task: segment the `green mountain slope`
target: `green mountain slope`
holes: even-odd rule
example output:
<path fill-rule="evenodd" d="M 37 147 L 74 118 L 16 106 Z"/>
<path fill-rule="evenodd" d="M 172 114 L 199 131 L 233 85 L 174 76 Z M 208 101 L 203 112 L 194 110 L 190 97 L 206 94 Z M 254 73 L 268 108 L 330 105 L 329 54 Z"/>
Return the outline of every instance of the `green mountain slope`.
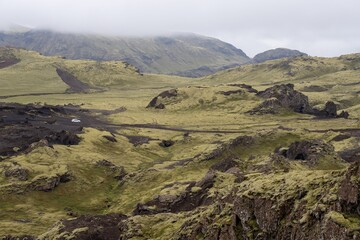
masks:
<path fill-rule="evenodd" d="M 0 45 L 7 45 L 24 48 L 40 52 L 45 55 L 57 55 L 72 59 L 113 60 L 125 61 L 137 67 L 143 72 L 184 75 L 194 77 L 216 72 L 219 68 L 225 68 L 229 66 L 240 65 L 251 61 L 249 57 L 242 51 L 229 44 L 213 38 L 192 34 L 182 34 L 170 36 L 138 37 L 109 37 L 97 35 L 75 34 L 70 34 L 48 31 L 36 31 L 32 31 L 17 33 L 0 33 Z M 206 67 L 208 71 L 204 72 L 195 69 Z"/>
<path fill-rule="evenodd" d="M 179 84 L 188 82 L 188 79 L 174 76 L 158 75 L 146 75 L 142 74 L 134 67 L 125 62 L 115 61 L 106 61 L 102 62 L 90 60 L 70 60 L 55 56 L 53 57 L 43 56 L 37 52 L 5 47 L 0 47 L 0 78 L 1 84 L 0 93 L 3 97 L 12 95 L 49 94 L 63 93 L 69 91 L 82 92 L 95 91 L 95 92 L 107 90 L 109 87 L 114 88 L 126 88 L 167 86 L 171 86 L 175 83 Z M 66 72 L 62 78 L 60 72 Z"/>
<path fill-rule="evenodd" d="M 265 61 L 278 59 L 285 58 L 289 58 L 299 56 L 307 56 L 307 54 L 299 51 L 298 50 L 294 50 L 283 48 L 275 48 L 277 49 L 272 49 L 258 54 L 254 56 L 253 60 L 258 63 L 265 62 Z"/>

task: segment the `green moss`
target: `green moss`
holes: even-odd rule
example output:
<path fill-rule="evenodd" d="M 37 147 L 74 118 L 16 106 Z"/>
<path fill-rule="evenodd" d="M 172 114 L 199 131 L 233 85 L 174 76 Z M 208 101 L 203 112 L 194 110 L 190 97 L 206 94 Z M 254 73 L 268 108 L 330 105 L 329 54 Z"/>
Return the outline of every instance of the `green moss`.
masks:
<path fill-rule="evenodd" d="M 360 219 L 357 217 L 347 217 L 345 216 L 341 213 L 334 211 L 330 211 L 332 212 L 327 213 L 326 217 L 332 220 L 336 223 L 351 230 L 356 231 L 360 230 Z"/>

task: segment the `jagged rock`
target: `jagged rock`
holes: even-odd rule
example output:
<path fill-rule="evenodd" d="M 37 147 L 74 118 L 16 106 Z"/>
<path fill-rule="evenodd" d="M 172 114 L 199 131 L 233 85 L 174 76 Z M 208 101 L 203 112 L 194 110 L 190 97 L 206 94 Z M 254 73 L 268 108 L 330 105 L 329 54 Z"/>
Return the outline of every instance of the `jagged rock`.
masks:
<path fill-rule="evenodd" d="M 125 135 L 125 136 L 129 141 L 131 143 L 136 147 L 137 146 L 149 143 L 150 140 L 156 140 L 151 138 L 150 137 L 142 136 L 133 136 Z M 159 139 L 155 139 L 157 140 Z"/>
<path fill-rule="evenodd" d="M 106 135 L 102 137 L 111 142 L 117 142 L 117 139 L 115 137 Z"/>
<path fill-rule="evenodd" d="M 219 157 L 225 152 L 229 150 L 238 146 L 248 146 L 254 143 L 255 142 L 255 138 L 251 136 L 245 136 L 240 136 L 232 140 L 228 143 L 224 143 L 209 153 L 205 154 L 205 156 L 201 159 L 205 161 L 214 159 L 215 158 Z"/>
<path fill-rule="evenodd" d="M 308 97 L 301 93 L 295 90 L 293 84 L 283 84 L 279 85 L 276 85 L 267 89 L 263 91 L 258 92 L 256 95 L 267 100 L 251 111 L 251 113 L 277 113 L 281 109 L 289 109 L 295 112 L 302 113 L 312 113 L 312 110 L 309 104 Z"/>
<path fill-rule="evenodd" d="M 231 174 L 232 174 L 236 177 L 235 182 L 238 183 L 239 183 L 245 180 L 246 178 L 243 172 L 237 167 L 233 167 L 229 169 L 225 172 Z"/>
<path fill-rule="evenodd" d="M 244 91 L 240 89 L 238 90 L 224 91 L 217 92 L 221 94 L 222 94 L 226 96 L 229 96 L 235 94 L 243 94 L 244 92 Z"/>
<path fill-rule="evenodd" d="M 114 178 L 120 181 L 127 175 L 127 172 L 126 172 L 124 167 L 122 166 L 117 166 L 111 162 L 107 160 L 103 159 L 105 160 L 100 160 L 96 162 L 96 165 L 99 166 L 106 167 L 114 174 Z"/>
<path fill-rule="evenodd" d="M 314 109 L 314 115 L 315 115 L 322 118 L 343 118 L 347 119 L 349 117 L 349 113 L 345 111 L 342 111 L 338 116 L 337 111 L 337 107 L 335 103 L 331 101 L 327 101 L 324 108 L 325 109 L 319 110 Z"/>
<path fill-rule="evenodd" d="M 81 140 L 82 139 L 75 134 L 74 134 L 68 131 L 62 130 L 63 131 L 54 134 L 47 137 L 48 142 L 53 144 L 72 145 L 78 145 Z"/>
<path fill-rule="evenodd" d="M 308 86 L 305 86 L 302 90 L 302 91 L 307 92 L 323 92 L 328 90 L 328 89 L 322 86 L 312 85 Z"/>
<path fill-rule="evenodd" d="M 319 159 L 320 158 L 326 155 L 332 154 L 336 153 L 335 152 L 334 146 L 328 143 L 326 143 L 320 140 L 308 140 L 310 141 L 304 140 L 306 141 L 300 141 L 292 143 L 287 150 L 283 153 L 286 158 L 293 160 L 304 160 L 310 164 L 312 165 L 316 164 Z"/>
<path fill-rule="evenodd" d="M 345 140 L 351 138 L 351 135 L 349 134 L 340 134 L 336 136 L 330 141 L 335 141 L 337 142 Z"/>
<path fill-rule="evenodd" d="M 118 240 L 120 236 L 121 232 L 119 226 L 118 226 L 121 221 L 127 218 L 127 216 L 122 214 L 112 213 L 113 214 L 97 215 L 84 215 L 74 219 L 64 220 L 60 221 L 58 229 L 56 232 L 57 238 L 55 239 L 62 240 L 70 239 L 93 240 L 98 240 L 102 239 L 111 240 Z M 44 234 L 42 239 L 52 239 L 54 233 L 50 231 L 48 234 Z"/>
<path fill-rule="evenodd" d="M 340 203 L 343 211 L 353 214 L 357 213 L 359 216 L 360 214 L 360 162 L 354 162 L 348 169 L 343 180 L 340 185 L 338 194 Z"/>
<path fill-rule="evenodd" d="M 100 160 L 96 162 L 96 165 L 100 166 L 111 167 L 115 166 L 113 163 L 107 160 L 103 159 L 104 160 Z"/>
<path fill-rule="evenodd" d="M 168 195 L 162 195 L 158 196 L 152 200 L 144 204 L 139 203 L 134 211 L 134 215 L 144 215 L 155 214 L 164 212 L 168 212 L 177 213 L 183 211 L 190 211 L 200 206 L 206 205 L 210 204 L 212 200 L 208 195 L 208 191 L 213 185 L 215 181 L 215 174 L 210 170 L 201 181 L 197 182 L 192 182 L 186 187 L 185 191 L 178 196 Z"/>
<path fill-rule="evenodd" d="M 28 180 L 29 175 L 29 171 L 26 169 L 18 165 L 16 165 L 10 168 L 6 169 L 4 173 L 5 177 L 10 177 L 15 178 L 21 181 L 25 181 Z"/>
<path fill-rule="evenodd" d="M 163 103 L 159 103 L 159 104 L 155 106 L 155 109 L 165 109 L 165 105 Z"/>
<path fill-rule="evenodd" d="M 252 113 L 271 114 L 275 114 L 279 112 L 284 108 L 281 102 L 276 98 L 269 98 L 264 101 L 257 107 L 253 110 L 252 109 Z"/>
<path fill-rule="evenodd" d="M 60 183 L 65 183 L 69 181 L 70 181 L 70 177 L 71 177 L 69 173 L 63 173 L 65 174 L 57 175 L 52 177 L 48 177 L 44 176 L 37 179 L 28 186 L 29 189 L 34 190 L 47 192 L 51 191 L 57 187 Z"/>
<path fill-rule="evenodd" d="M 259 92 L 250 85 L 244 84 L 227 84 L 230 86 L 234 86 L 242 88 L 247 90 L 248 92 L 253 93 L 257 93 Z"/>
<path fill-rule="evenodd" d="M 13 103 L 0 103 L 0 119 L 4 119 L 0 124 L 0 155 L 6 157 L 31 152 L 34 148 L 50 146 L 49 147 L 55 144 L 72 145 L 77 144 L 82 140 L 75 134 L 82 132 L 82 127 L 72 124 L 67 124 L 68 118 L 79 114 L 83 115 L 78 108 L 72 107 L 55 106 L 30 104 L 24 105 Z M 55 125 L 48 124 L 49 119 L 54 119 L 61 120 Z M 92 122 L 91 115 L 87 121 Z"/>
<path fill-rule="evenodd" d="M 235 167 L 237 166 L 237 162 L 230 158 L 227 158 L 223 160 L 213 165 L 212 165 L 210 169 L 215 170 L 222 172 L 225 172 L 231 168 Z"/>
<path fill-rule="evenodd" d="M 351 163 L 352 162 L 358 162 L 360 159 L 360 147 L 356 147 L 354 148 L 346 149 L 342 151 L 339 153 L 342 159 L 346 160 L 346 161 Z"/>
<path fill-rule="evenodd" d="M 124 179 L 123 178 L 127 175 L 127 172 L 126 172 L 124 167 L 122 166 L 117 166 L 114 170 L 115 175 L 114 176 L 115 179 L 120 181 Z"/>
<path fill-rule="evenodd" d="M 178 91 L 175 89 L 171 89 L 166 91 L 165 91 L 161 93 L 150 101 L 146 108 L 152 108 L 161 109 L 165 109 L 165 105 L 157 100 L 162 99 L 169 98 L 173 98 L 177 96 L 178 96 Z"/>
<path fill-rule="evenodd" d="M 18 236 L 11 236 L 10 235 L 0 238 L 3 240 L 35 240 L 36 238 L 36 237 L 28 235 Z"/>
<path fill-rule="evenodd" d="M 348 119 L 350 115 L 349 113 L 345 111 L 340 111 L 342 112 L 338 115 L 336 116 L 339 118 L 343 118 Z"/>
<path fill-rule="evenodd" d="M 175 142 L 171 140 L 162 140 L 161 143 L 159 143 L 160 146 L 165 148 L 170 147 L 175 144 Z"/>
<path fill-rule="evenodd" d="M 324 110 L 321 112 L 323 113 L 325 117 L 331 118 L 335 118 L 337 115 L 337 108 L 335 103 L 330 101 L 328 102 L 326 102 Z"/>

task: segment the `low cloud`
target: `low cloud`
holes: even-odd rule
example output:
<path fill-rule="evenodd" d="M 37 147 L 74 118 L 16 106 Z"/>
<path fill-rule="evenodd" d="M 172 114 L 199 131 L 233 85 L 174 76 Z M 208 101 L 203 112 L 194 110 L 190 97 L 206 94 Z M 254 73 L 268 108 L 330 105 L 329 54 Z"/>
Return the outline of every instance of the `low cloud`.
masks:
<path fill-rule="evenodd" d="M 334 56 L 354 52 L 360 52 L 360 32 L 359 28 L 360 16 L 357 12 L 360 8 L 360 1 L 356 0 L 291 0 L 256 0 L 250 1 L 228 0 L 130 0 L 71 0 L 0 0 L 0 29 L 5 29 L 12 23 L 39 28 L 45 28 L 59 31 L 93 33 L 112 35 L 149 35 L 164 34 L 176 32 L 189 32 L 202 34 L 219 38 L 228 42 L 243 50 L 250 56 L 270 48 L 283 47 L 298 49 L 312 55 L 323 56 Z"/>

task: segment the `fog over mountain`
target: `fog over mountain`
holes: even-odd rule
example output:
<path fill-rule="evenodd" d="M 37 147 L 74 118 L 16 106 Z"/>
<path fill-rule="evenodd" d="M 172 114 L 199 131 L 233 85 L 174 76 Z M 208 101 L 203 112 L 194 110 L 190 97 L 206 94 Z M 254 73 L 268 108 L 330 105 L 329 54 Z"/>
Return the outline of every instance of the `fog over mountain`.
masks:
<path fill-rule="evenodd" d="M 169 0 L 156 0 L 148 1 L 142 0 L 124 1 L 106 0 L 102 1 L 94 0 L 79 0 L 75 1 L 65 0 L 0 0 L 0 29 L 7 29 L 10 24 L 18 24 L 43 29 L 52 29 L 57 31 L 94 33 L 110 35 L 148 35 L 167 34 L 177 32 L 190 32 L 215 37 L 232 44 L 241 49 L 251 57 L 258 53 L 273 48 L 282 47 L 301 50 L 311 55 L 326 56 L 332 56 L 360 51 L 360 32 L 358 26 L 360 19 L 358 12 L 360 8 L 360 2 L 356 0 L 345 0 L 341 1 L 331 0 L 296 0 L 292 1 L 278 0 L 269 1 L 263 0 L 246 1 L 230 0 L 217 1 L 213 0 L 185 0 L 181 1 Z"/>

